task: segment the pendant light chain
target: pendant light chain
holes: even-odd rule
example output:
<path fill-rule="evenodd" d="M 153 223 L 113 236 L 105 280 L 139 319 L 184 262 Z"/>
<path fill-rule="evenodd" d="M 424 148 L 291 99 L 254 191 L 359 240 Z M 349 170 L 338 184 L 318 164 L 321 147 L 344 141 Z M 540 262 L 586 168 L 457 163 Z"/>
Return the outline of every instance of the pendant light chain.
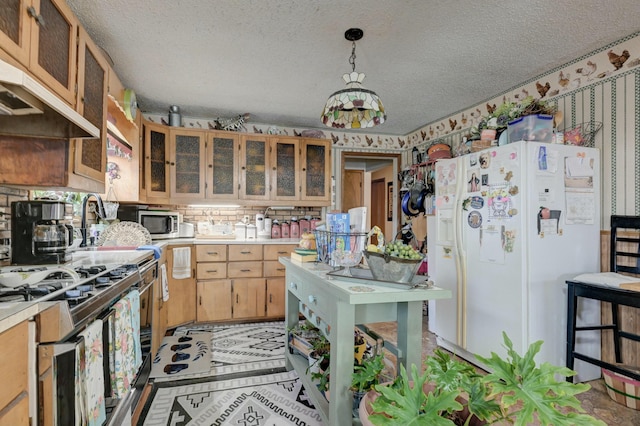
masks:
<path fill-rule="evenodd" d="M 352 41 L 352 52 L 350 58 L 349 57 L 349 62 L 352 66 L 352 72 L 355 72 L 355 62 L 356 56 L 355 52 L 356 48 L 356 44 L 355 41 Z"/>

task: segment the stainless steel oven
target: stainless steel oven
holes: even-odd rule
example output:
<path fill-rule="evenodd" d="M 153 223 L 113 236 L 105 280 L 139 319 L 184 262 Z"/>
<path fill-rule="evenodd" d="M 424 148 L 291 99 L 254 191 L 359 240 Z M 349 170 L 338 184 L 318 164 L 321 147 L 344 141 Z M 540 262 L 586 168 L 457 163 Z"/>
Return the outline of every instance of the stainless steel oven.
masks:
<path fill-rule="evenodd" d="M 93 265 L 88 267 L 90 275 L 72 286 L 55 291 L 42 302 L 51 306 L 37 317 L 39 333 L 38 338 L 38 375 L 39 425 L 66 426 L 75 424 L 83 417 L 84 401 L 77 398 L 79 387 L 84 386 L 78 379 L 78 370 L 84 341 L 81 333 L 97 319 L 102 320 L 102 376 L 104 380 L 104 396 L 106 408 L 106 425 L 121 425 L 131 418 L 132 407 L 136 406 L 151 370 L 151 341 L 144 336 L 150 335 L 150 303 L 153 299 L 153 285 L 157 277 L 157 261 L 151 254 L 138 264 L 116 265 Z M 131 388 L 119 394 L 113 393 L 111 379 L 114 375 L 114 362 L 108 344 L 114 337 L 114 310 L 118 308 L 119 301 L 134 294 L 134 289 L 139 295 L 140 328 L 133 333 L 140 333 L 135 340 L 140 343 L 141 363 L 131 381 Z M 68 288 L 81 288 L 93 293 L 84 299 L 61 301 L 69 291 Z"/>

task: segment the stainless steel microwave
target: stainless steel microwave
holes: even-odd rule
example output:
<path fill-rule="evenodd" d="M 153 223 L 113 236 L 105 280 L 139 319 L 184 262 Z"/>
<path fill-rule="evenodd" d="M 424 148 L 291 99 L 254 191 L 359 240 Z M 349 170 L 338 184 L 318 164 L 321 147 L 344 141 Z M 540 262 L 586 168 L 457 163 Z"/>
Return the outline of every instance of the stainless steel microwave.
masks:
<path fill-rule="evenodd" d="M 121 221 L 130 221 L 138 223 L 146 228 L 151 235 L 152 239 L 158 239 L 179 238 L 179 232 L 180 216 L 178 212 L 157 210 L 149 210 L 147 205 L 120 205 L 117 215 Z"/>
<path fill-rule="evenodd" d="M 151 235 L 152 239 L 160 239 L 179 238 L 179 225 L 180 219 L 179 212 L 146 210 L 139 210 L 137 216 L 138 223 L 147 229 Z"/>

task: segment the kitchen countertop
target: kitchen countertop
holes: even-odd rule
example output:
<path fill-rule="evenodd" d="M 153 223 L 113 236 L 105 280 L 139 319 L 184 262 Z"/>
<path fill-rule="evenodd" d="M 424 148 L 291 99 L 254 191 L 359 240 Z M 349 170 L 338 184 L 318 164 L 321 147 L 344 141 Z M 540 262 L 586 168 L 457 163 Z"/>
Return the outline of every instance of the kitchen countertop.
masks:
<path fill-rule="evenodd" d="M 77 251 L 72 253 L 73 260 L 69 262 L 65 265 L 72 266 L 121 263 L 137 263 L 149 255 L 150 250 L 88 250 L 86 251 Z M 41 302 L 34 300 L 35 301 L 14 302 L 0 303 L 0 333 L 36 315 L 52 305 L 52 303 L 62 303 L 62 301 L 49 301 Z M 21 265 L 14 265 L 6 268 L 16 268 Z"/>
<path fill-rule="evenodd" d="M 245 240 L 241 240 L 233 238 L 225 239 L 201 237 L 195 238 L 180 238 L 174 239 L 154 240 L 153 244 L 158 246 L 182 244 L 241 244 L 245 245 L 268 244 L 298 244 L 302 238 L 287 238 L 256 240 L 257 239 Z"/>

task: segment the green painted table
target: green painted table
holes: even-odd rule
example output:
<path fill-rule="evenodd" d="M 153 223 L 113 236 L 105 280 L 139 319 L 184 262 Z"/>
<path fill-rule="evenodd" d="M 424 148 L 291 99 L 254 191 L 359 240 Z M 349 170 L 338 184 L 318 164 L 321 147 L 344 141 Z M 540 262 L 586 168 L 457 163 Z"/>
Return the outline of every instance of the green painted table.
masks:
<path fill-rule="evenodd" d="M 422 308 L 424 300 L 451 298 L 451 292 L 437 287 L 429 288 L 404 289 L 377 282 L 364 282 L 341 278 L 326 274 L 333 269 L 325 264 L 296 262 L 287 257 L 280 257 L 278 261 L 286 267 L 286 299 L 285 324 L 288 329 L 298 324 L 300 312 L 324 333 L 331 343 L 329 404 L 307 374 L 308 360 L 297 354 L 286 351 L 288 369 L 296 370 L 312 400 L 327 425 L 346 425 L 352 422 L 352 398 L 349 389 L 353 367 L 353 335 L 355 325 L 380 322 L 397 321 L 397 340 L 398 360 L 407 367 L 413 364 L 420 365 L 422 348 Z"/>

